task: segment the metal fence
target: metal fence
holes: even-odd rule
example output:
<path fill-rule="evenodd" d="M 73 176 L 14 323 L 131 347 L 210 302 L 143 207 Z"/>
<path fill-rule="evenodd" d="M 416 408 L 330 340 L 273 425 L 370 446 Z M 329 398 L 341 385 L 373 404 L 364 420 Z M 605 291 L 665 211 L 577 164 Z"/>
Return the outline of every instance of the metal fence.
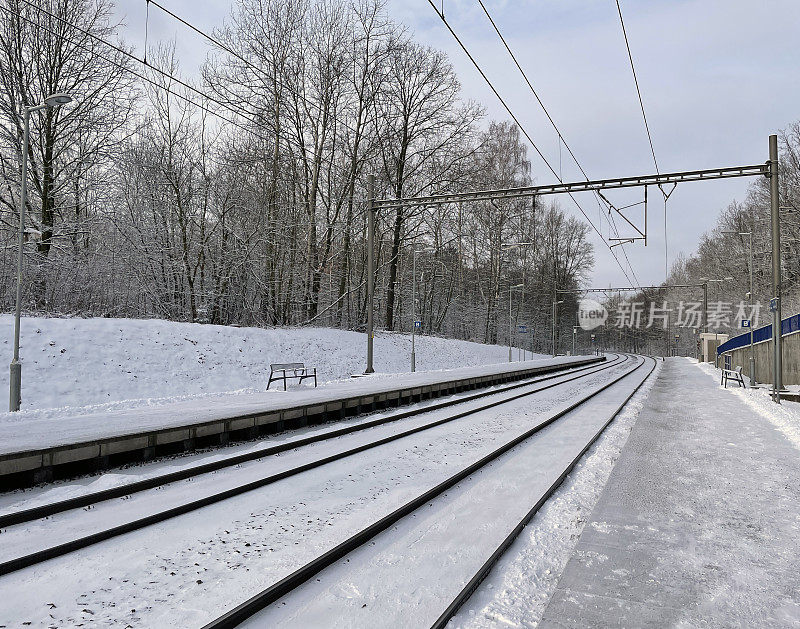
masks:
<path fill-rule="evenodd" d="M 753 336 L 753 343 L 756 343 L 768 340 L 772 338 L 772 324 L 770 324 L 731 338 L 717 347 L 717 354 L 718 356 L 727 352 L 749 345 L 751 332 Z M 781 337 L 790 333 L 800 331 L 800 313 L 787 317 L 781 321 Z"/>

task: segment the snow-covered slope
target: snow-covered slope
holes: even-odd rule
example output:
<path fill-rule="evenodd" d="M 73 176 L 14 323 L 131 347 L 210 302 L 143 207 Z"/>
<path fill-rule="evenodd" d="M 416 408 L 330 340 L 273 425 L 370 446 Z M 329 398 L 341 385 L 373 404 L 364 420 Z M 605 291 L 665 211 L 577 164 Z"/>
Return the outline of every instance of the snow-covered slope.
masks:
<path fill-rule="evenodd" d="M 290 328 L 260 329 L 181 323 L 159 320 L 52 318 L 24 317 L 21 331 L 21 356 L 23 363 L 22 410 L 109 404 L 118 407 L 122 401 L 192 396 L 238 391 L 245 393 L 264 390 L 269 373 L 269 363 L 298 361 L 317 366 L 320 383 L 347 378 L 352 374 L 363 372 L 365 364 L 366 338 L 364 334 L 325 328 Z M 417 337 L 417 370 L 434 370 L 506 362 L 507 347 L 428 337 Z M 377 372 L 396 373 L 410 371 L 410 336 L 398 334 L 377 334 L 375 340 L 375 368 Z M 7 364 L 12 357 L 13 316 L 0 314 L 0 341 Z M 8 392 L 8 368 L 0 368 L 0 391 Z"/>

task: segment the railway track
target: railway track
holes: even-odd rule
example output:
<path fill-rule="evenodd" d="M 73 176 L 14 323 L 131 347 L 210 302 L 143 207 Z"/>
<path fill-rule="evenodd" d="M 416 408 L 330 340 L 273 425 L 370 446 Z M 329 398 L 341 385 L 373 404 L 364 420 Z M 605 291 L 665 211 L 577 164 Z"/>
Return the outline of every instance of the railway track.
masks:
<path fill-rule="evenodd" d="M 554 481 L 538 498 L 522 519 L 516 524 L 475 573 L 466 582 L 452 601 L 431 626 L 437 628 L 443 627 L 475 590 L 497 561 L 534 515 L 559 486 L 577 463 L 655 370 L 656 359 L 641 357 L 633 368 L 616 377 L 598 389 L 581 397 L 568 407 L 513 438 L 472 464 L 462 469 L 434 487 L 410 500 L 392 512 L 371 524 L 242 603 L 205 625 L 202 629 L 227 629 L 238 626 L 296 591 L 324 570 L 362 550 L 379 535 L 391 529 L 426 505 L 430 504 L 460 483 L 472 477 L 535 435 L 627 378 L 642 376 L 632 389 L 613 409 L 596 432 L 587 440 Z M 650 363 L 649 372 L 645 367 Z"/>
<path fill-rule="evenodd" d="M 556 374 L 532 378 L 525 381 L 462 396 L 404 411 L 396 412 L 380 418 L 328 431 L 322 431 L 308 437 L 293 439 L 283 443 L 229 456 L 219 460 L 192 466 L 171 472 L 66 499 L 26 508 L 16 509 L 0 514 L 0 529 L 50 516 L 67 511 L 94 505 L 107 500 L 129 496 L 140 492 L 246 463 L 308 445 L 343 436 L 430 412 L 447 408 L 539 383 L 589 371 L 593 372 L 609 368 L 619 363 L 624 357 L 617 356 L 611 361 L 598 365 L 566 369 Z"/>
<path fill-rule="evenodd" d="M 404 419 L 486 398 L 497 398 L 485 404 L 451 414 L 446 417 L 324 457 L 193 500 L 106 528 L 0 562 L 0 575 L 4 575 L 176 517 L 254 490 L 301 473 L 479 412 L 617 367 L 628 360 L 628 356 L 619 356 L 599 367 L 595 366 L 585 367 L 459 398 L 397 413 L 378 419 L 292 441 L 282 444 L 132 483 L 127 485 L 10 513 L 0 516 L 0 526 L 7 528 L 44 520 L 63 513 L 83 509 L 89 513 L 98 504 L 116 498 L 125 498 L 136 493 L 165 486 L 180 480 L 195 479 L 218 470 L 236 466 L 276 454 Z"/>

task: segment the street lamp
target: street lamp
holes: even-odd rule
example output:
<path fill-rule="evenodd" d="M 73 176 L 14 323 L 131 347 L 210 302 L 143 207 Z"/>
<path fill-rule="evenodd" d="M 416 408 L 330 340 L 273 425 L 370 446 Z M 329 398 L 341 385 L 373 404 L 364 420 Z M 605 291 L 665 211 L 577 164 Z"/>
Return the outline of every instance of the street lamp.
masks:
<path fill-rule="evenodd" d="M 750 289 L 747 295 L 749 303 L 751 307 L 751 315 L 754 297 L 753 271 L 754 265 L 752 242 L 753 232 L 724 231 L 723 234 L 732 235 L 748 236 L 749 262 L 749 281 Z M 756 386 L 753 339 L 752 319 L 750 322 L 750 347 L 749 366 L 750 382 L 751 388 Z"/>
<path fill-rule="evenodd" d="M 564 303 L 564 300 L 559 300 L 553 299 L 552 324 L 552 353 L 553 357 L 556 357 L 556 330 L 557 308 L 558 304 Z"/>
<path fill-rule="evenodd" d="M 43 103 L 35 106 L 24 108 L 24 132 L 22 158 L 20 204 L 19 212 L 20 220 L 18 243 L 16 301 L 13 357 L 10 366 L 10 389 L 9 410 L 12 412 L 20 410 L 21 400 L 21 364 L 19 356 L 22 278 L 23 260 L 23 248 L 25 237 L 25 212 L 27 200 L 27 163 L 30 129 L 30 113 L 47 108 L 52 108 L 67 104 L 73 100 L 69 94 L 57 93 L 46 97 Z"/>
<path fill-rule="evenodd" d="M 720 283 L 726 281 L 733 281 L 734 277 L 728 276 L 727 277 L 720 279 L 700 278 L 701 282 L 704 282 L 704 320 L 706 323 L 705 327 L 707 328 L 703 331 L 707 331 L 708 310 L 707 297 L 707 287 L 709 283 Z M 718 327 L 715 325 L 715 342 L 718 347 Z M 715 355 L 715 367 L 718 367 L 718 357 Z"/>
<path fill-rule="evenodd" d="M 529 247 L 535 245 L 535 242 L 525 241 L 518 242 L 510 243 L 501 246 L 501 249 L 506 251 L 521 248 Z M 511 333 L 511 304 L 509 303 L 509 313 L 510 313 L 509 320 L 509 362 L 512 362 Z M 522 298 L 524 302 L 524 291 L 525 269 L 523 264 L 523 284 L 519 285 L 523 287 L 523 294 Z M 509 297 L 509 302 L 511 302 L 511 297 Z"/>
<path fill-rule="evenodd" d="M 524 284 L 520 283 L 520 284 L 509 286 L 509 338 L 508 336 L 509 344 L 509 363 L 513 361 L 512 350 L 512 290 L 515 289 L 524 287 Z"/>
<path fill-rule="evenodd" d="M 433 248 L 428 247 L 428 248 L 419 249 L 414 249 L 412 257 L 412 306 L 411 310 L 412 318 L 412 337 L 411 360 L 411 371 L 415 372 L 416 363 L 415 358 L 415 342 L 416 320 L 416 266 L 417 254 L 421 252 L 434 252 Z"/>

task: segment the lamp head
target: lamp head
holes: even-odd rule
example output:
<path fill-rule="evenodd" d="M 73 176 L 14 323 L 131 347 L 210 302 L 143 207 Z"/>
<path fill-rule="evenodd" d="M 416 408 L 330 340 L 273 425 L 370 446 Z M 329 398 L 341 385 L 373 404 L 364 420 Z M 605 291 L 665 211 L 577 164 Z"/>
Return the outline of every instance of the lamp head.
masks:
<path fill-rule="evenodd" d="M 69 94 L 63 93 L 57 93 L 47 96 L 44 101 L 48 107 L 56 107 L 67 104 L 71 103 L 74 99 Z"/>

